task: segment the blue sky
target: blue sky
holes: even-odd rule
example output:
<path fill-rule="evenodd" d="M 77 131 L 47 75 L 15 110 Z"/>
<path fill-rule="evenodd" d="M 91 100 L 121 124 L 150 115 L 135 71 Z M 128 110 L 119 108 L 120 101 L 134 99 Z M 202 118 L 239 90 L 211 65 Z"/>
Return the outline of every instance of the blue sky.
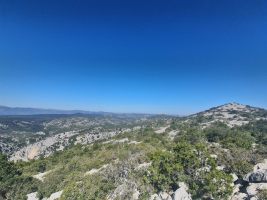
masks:
<path fill-rule="evenodd" d="M 97 110 L 119 112 L 138 112 L 184 114 L 191 113 L 232 101 L 267 108 L 267 2 L 263 0 L 226 0 L 222 1 L 206 0 L 171 0 L 167 1 L 159 0 L 128 0 L 90 0 L 86 1 L 78 0 L 37 0 L 0 0 L 0 105 L 66 109 Z"/>

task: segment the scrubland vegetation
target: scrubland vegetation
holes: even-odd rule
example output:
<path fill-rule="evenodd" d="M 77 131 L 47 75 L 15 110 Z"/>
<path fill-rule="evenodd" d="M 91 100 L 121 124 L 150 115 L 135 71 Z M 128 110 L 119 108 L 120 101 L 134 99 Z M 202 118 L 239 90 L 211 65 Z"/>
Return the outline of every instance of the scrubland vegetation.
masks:
<path fill-rule="evenodd" d="M 119 143 L 100 141 L 90 145 L 73 145 L 63 151 L 55 152 L 52 156 L 28 162 L 21 162 L 13 163 L 8 161 L 6 156 L 1 155 L 0 178 L 1 182 L 0 189 L 2 195 L 9 199 L 26 199 L 26 194 L 37 191 L 40 198 L 48 197 L 55 191 L 64 190 L 61 199 L 104 199 L 114 191 L 120 184 L 126 184 L 125 188 L 129 187 L 129 191 L 124 191 L 125 196 L 119 199 L 130 199 L 132 192 L 131 183 L 140 191 L 139 199 L 149 199 L 149 194 L 161 191 L 175 191 L 178 187 L 178 182 L 185 182 L 188 186 L 193 199 L 203 198 L 226 199 L 232 192 L 232 178 L 230 174 L 234 173 L 241 177 L 252 170 L 253 165 L 266 156 L 266 143 L 260 139 L 265 137 L 267 131 L 265 122 L 257 122 L 257 126 L 250 124 L 241 128 L 230 128 L 220 123 L 215 124 L 209 128 L 203 129 L 196 127 L 189 128 L 179 122 L 173 122 L 169 129 L 180 127 L 180 133 L 171 141 L 167 134 L 155 134 L 151 127 L 116 136 L 113 141 L 128 138 L 128 141 L 135 141 L 140 143 L 123 142 Z M 33 175 L 49 171 L 43 182 L 32 177 Z M 86 175 L 89 170 L 101 168 L 104 164 L 109 166 L 96 174 Z M 153 162 L 146 170 L 135 170 L 139 164 Z M 224 170 L 219 170 L 216 166 L 224 166 Z M 217 154 L 216 160 L 212 155 Z M 256 141 L 257 145 L 253 145 Z"/>

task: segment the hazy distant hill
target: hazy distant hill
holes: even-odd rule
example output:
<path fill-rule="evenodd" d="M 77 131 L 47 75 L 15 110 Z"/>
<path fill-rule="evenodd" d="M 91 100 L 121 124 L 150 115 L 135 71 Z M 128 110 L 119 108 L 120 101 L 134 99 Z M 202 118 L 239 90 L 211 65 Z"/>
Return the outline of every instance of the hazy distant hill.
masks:
<path fill-rule="evenodd" d="M 96 112 L 80 110 L 65 110 L 51 109 L 33 108 L 18 107 L 14 107 L 0 106 L 0 115 L 29 115 L 48 114 L 78 114 L 76 113 L 85 114 L 110 114 L 112 113 L 104 112 Z"/>
<path fill-rule="evenodd" d="M 138 113 L 116 113 L 99 111 L 95 111 L 75 110 L 67 110 L 51 109 L 35 108 L 15 107 L 1 106 L 0 104 L 0 116 L 17 115 L 71 115 L 75 114 L 94 115 L 98 115 L 122 117 L 135 117 L 152 116 L 156 114 Z"/>

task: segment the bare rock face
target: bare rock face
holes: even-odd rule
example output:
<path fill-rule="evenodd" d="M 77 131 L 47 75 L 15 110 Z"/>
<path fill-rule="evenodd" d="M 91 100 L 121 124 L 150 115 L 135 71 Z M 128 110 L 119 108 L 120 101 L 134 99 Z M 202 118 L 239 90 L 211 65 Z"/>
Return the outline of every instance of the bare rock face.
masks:
<path fill-rule="evenodd" d="M 62 150 L 65 148 L 64 147 L 69 145 L 69 138 L 75 135 L 79 134 L 79 132 L 73 131 L 68 131 L 70 132 L 65 132 L 49 137 L 46 138 L 42 140 L 29 145 L 22 148 L 12 154 L 10 160 L 12 161 L 16 161 L 21 160 L 26 161 L 37 158 L 41 155 L 43 155 L 46 157 L 52 154 L 54 150 L 53 149 L 54 145 L 59 144 L 59 146 L 54 149 Z"/>
<path fill-rule="evenodd" d="M 80 134 L 80 132 L 78 131 L 72 131 L 60 133 L 46 138 L 37 142 L 28 145 L 20 149 L 12 154 L 10 158 L 11 161 L 16 161 L 20 160 L 27 161 L 34 159 L 38 159 L 42 154 L 45 158 L 49 156 L 56 151 L 59 151 L 70 145 L 70 140 L 73 136 L 77 136 L 75 143 L 76 144 L 89 144 L 93 142 L 98 140 L 110 138 L 120 133 L 123 133 L 129 131 L 128 129 L 124 129 L 120 131 L 111 131 L 94 133 L 90 132 L 85 134 Z M 113 141 L 113 143 L 119 143 L 128 142 L 128 138 L 126 138 L 121 140 Z"/>

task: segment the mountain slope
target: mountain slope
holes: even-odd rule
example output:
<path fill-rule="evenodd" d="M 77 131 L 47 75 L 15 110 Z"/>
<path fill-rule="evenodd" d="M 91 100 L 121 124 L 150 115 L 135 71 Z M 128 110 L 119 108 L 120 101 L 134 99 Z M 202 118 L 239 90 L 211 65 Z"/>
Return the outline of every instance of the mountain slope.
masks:
<path fill-rule="evenodd" d="M 19 146 L 11 156 L 11 160 L 26 160 L 14 163 L 10 162 L 4 156 L 0 156 L 0 163 L 4 166 L 14 165 L 11 175 L 7 176 L 6 186 L 0 189 L 0 199 L 3 193 L 8 199 L 15 200 L 25 199 L 28 194 L 28 200 L 42 200 L 56 196 L 62 200 L 84 199 L 93 200 L 156 200 L 178 200 L 183 195 L 186 200 L 203 199 L 237 200 L 255 198 L 267 187 L 267 164 L 263 160 L 267 158 L 267 129 L 266 110 L 234 103 L 220 106 L 183 118 L 164 116 L 157 116 L 136 118 L 97 117 L 66 116 L 40 121 L 45 134 L 38 133 L 33 143 L 28 143 L 24 146 Z M 26 134 L 8 132 L 12 135 L 4 134 L 4 126 L 0 139 L 6 144 L 14 138 L 19 141 L 22 137 L 29 138 L 35 132 Z M 23 116 L 19 120 L 13 117 L 1 117 L 15 123 L 17 128 L 31 122 L 31 118 Z M 8 171 L 1 174 L 9 174 L 10 170 L 0 166 L 0 169 Z M 11 176 L 13 181 L 9 181 Z"/>
<path fill-rule="evenodd" d="M 188 117 L 189 121 L 191 120 L 197 122 L 205 128 L 206 127 L 216 122 L 221 122 L 227 124 L 229 127 L 240 126 L 253 122 L 260 120 L 267 120 L 267 110 L 261 108 L 253 107 L 247 105 L 243 105 L 238 103 L 230 103 L 215 107 L 208 110 L 192 115 Z"/>
<path fill-rule="evenodd" d="M 78 143 L 90 143 L 97 140 L 113 136 L 124 131 L 135 129 L 154 118 L 154 116 L 138 114 L 124 114 L 102 115 L 92 115 L 76 114 L 74 115 L 37 115 L 15 116 L 0 116 L 0 151 L 1 151 L 10 155 L 14 153 L 13 158 L 15 160 L 21 159 L 26 160 L 29 158 L 39 157 L 39 155 L 47 156 L 57 150 L 61 150 L 75 142 Z"/>

